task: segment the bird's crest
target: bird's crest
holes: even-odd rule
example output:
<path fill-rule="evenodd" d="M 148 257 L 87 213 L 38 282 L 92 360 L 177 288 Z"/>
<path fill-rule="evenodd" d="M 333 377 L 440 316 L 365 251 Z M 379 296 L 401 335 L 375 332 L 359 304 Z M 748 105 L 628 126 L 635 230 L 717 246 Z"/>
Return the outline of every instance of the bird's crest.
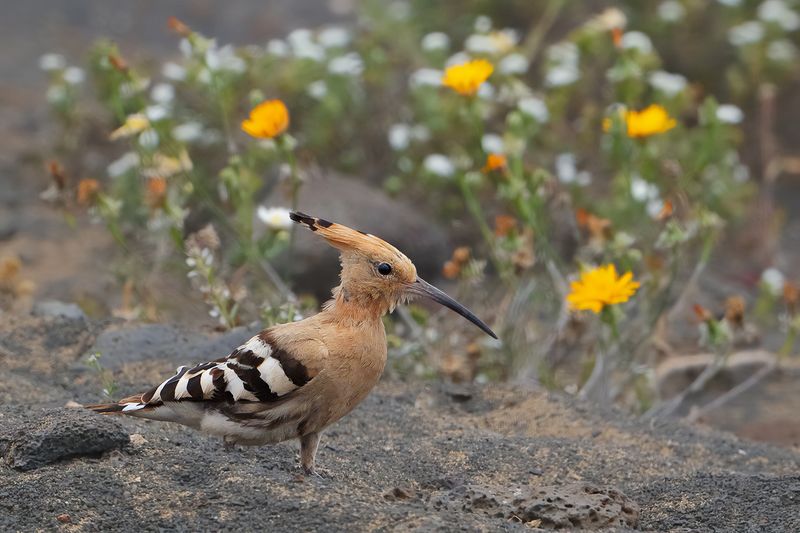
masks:
<path fill-rule="evenodd" d="M 353 251 L 362 253 L 366 255 L 389 252 L 399 257 L 406 258 L 403 254 L 392 245 L 374 235 L 353 229 L 341 224 L 331 222 L 321 218 L 311 216 L 301 212 L 290 212 L 290 218 L 295 222 L 306 226 L 312 231 L 322 236 L 333 246 L 341 251 Z"/>

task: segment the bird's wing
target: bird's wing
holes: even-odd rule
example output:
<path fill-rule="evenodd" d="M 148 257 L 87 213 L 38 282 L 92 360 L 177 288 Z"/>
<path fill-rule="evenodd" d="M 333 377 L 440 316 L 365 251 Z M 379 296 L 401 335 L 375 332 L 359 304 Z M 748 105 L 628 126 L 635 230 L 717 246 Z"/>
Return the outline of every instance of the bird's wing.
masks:
<path fill-rule="evenodd" d="M 115 404 L 100 406 L 91 406 L 95 411 L 108 413 L 117 412 L 131 413 L 159 406 L 167 402 L 209 402 L 225 404 L 256 402 L 260 404 L 279 402 L 308 383 L 316 376 L 319 368 L 310 362 L 321 360 L 328 353 L 324 343 L 314 338 L 294 339 L 290 342 L 284 341 L 270 329 L 261 332 L 233 351 L 229 356 L 192 367 L 183 366 L 178 368 L 175 374 L 147 392 L 126 398 Z"/>

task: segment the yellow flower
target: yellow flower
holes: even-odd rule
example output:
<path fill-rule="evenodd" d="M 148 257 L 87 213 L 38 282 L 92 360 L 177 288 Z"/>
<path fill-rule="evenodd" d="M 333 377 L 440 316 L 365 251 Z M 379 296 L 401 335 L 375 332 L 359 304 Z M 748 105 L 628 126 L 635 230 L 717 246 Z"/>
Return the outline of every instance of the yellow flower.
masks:
<path fill-rule="evenodd" d="M 141 132 L 150 126 L 149 120 L 144 114 L 136 113 L 127 117 L 125 123 L 110 134 L 109 139 L 114 140 L 131 136 Z"/>
<path fill-rule="evenodd" d="M 580 279 L 571 283 L 571 292 L 566 298 L 572 310 L 589 310 L 595 313 L 599 313 L 607 306 L 627 302 L 641 285 L 632 279 L 632 273 L 628 272 L 619 277 L 613 264 L 609 264 L 580 273 Z"/>
<path fill-rule="evenodd" d="M 288 128 L 289 122 L 289 113 L 285 104 L 281 100 L 275 99 L 261 103 L 252 110 L 248 119 L 242 121 L 241 126 L 243 131 L 256 138 L 274 138 L 281 134 Z"/>
<path fill-rule="evenodd" d="M 653 104 L 640 111 L 630 110 L 621 111 L 621 115 L 625 122 L 627 135 L 632 138 L 643 138 L 652 135 L 666 132 L 675 127 L 677 123 L 675 119 L 670 117 L 666 109 L 661 105 Z M 611 118 L 606 118 L 603 122 L 603 127 L 604 131 L 610 131 L 612 123 Z"/>
<path fill-rule="evenodd" d="M 447 68 L 442 79 L 442 84 L 463 95 L 470 96 L 475 94 L 480 86 L 487 80 L 492 73 L 494 69 L 493 65 L 484 59 L 478 59 L 461 64 L 452 66 Z"/>

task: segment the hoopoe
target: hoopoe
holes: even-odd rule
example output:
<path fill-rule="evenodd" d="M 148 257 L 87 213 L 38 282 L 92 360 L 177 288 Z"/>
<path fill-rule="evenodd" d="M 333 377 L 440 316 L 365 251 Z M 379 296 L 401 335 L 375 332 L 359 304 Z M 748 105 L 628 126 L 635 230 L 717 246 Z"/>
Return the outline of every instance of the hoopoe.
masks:
<path fill-rule="evenodd" d="M 175 374 L 147 392 L 125 398 L 116 403 L 86 406 L 100 414 L 121 414 L 177 423 L 223 438 L 225 444 L 260 445 L 298 438 L 300 442 L 300 462 L 305 474 L 315 474 L 315 459 L 322 431 L 347 414 L 366 397 L 379 380 L 387 359 L 387 346 L 382 316 L 401 303 L 418 296 L 427 297 L 455 311 L 496 339 L 491 329 L 461 304 L 419 277 L 412 262 L 392 245 L 375 236 L 298 212 L 291 212 L 290 218 L 326 239 L 328 243 L 339 250 L 341 263 L 340 283 L 333 291 L 333 297 L 318 314 L 296 322 L 277 325 L 264 330 L 234 350 L 229 356 L 191 367 L 180 366 Z"/>

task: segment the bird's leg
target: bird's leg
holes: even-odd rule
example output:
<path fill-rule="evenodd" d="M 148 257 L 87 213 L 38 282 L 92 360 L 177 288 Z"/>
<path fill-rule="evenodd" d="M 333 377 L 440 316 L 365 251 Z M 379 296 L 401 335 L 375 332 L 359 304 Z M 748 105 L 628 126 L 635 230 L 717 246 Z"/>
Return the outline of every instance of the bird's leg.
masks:
<path fill-rule="evenodd" d="M 300 437 L 300 455 L 301 465 L 305 474 L 319 476 L 319 474 L 315 468 L 315 458 L 321 436 L 321 432 L 313 432 Z"/>
<path fill-rule="evenodd" d="M 236 444 L 235 440 L 226 436 L 223 440 L 224 446 L 224 451 L 228 453 L 232 452 L 236 450 Z"/>

